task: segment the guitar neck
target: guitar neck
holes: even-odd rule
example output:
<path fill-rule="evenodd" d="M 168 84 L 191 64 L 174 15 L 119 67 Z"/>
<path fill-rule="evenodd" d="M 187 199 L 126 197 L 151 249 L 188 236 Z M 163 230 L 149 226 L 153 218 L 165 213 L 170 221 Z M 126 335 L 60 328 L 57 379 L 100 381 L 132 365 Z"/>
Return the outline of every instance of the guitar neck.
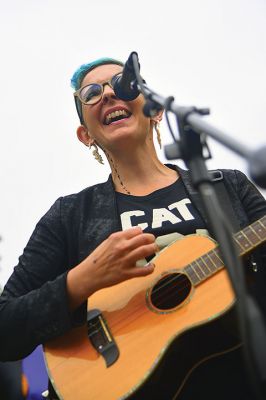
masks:
<path fill-rule="evenodd" d="M 220 253 L 219 246 L 215 248 L 194 261 L 190 264 L 185 267 L 184 271 L 189 277 L 194 286 L 199 284 L 223 268 L 224 268 L 224 264 Z M 233 237 L 239 256 L 242 257 L 249 253 L 262 244 L 266 241 L 266 215 L 260 219 L 236 233 Z"/>

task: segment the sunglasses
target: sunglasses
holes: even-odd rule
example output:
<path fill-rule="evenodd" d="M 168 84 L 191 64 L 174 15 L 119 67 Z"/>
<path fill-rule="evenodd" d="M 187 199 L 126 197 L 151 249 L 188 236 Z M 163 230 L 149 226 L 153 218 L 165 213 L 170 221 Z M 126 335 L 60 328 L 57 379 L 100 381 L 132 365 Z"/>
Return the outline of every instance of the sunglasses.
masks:
<path fill-rule="evenodd" d="M 92 83 L 84 86 L 79 89 L 74 93 L 75 99 L 78 98 L 82 104 L 87 105 L 92 105 L 97 103 L 102 99 L 105 85 L 107 85 L 112 89 L 114 89 L 114 84 L 117 79 L 118 76 L 122 75 L 122 71 L 112 77 L 110 80 L 105 82 L 101 84 L 97 83 Z"/>

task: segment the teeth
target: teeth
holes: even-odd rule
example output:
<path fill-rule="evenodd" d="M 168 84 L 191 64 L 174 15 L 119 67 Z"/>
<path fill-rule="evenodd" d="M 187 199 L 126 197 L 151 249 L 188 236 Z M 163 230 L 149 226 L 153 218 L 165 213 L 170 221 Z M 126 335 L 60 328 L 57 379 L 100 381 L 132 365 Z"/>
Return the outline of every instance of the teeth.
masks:
<path fill-rule="evenodd" d="M 129 115 L 127 111 L 123 110 L 118 110 L 116 111 L 115 111 L 107 115 L 106 118 L 105 123 L 108 124 L 110 123 L 112 119 L 117 117 L 121 115 L 123 115 L 127 117 Z"/>

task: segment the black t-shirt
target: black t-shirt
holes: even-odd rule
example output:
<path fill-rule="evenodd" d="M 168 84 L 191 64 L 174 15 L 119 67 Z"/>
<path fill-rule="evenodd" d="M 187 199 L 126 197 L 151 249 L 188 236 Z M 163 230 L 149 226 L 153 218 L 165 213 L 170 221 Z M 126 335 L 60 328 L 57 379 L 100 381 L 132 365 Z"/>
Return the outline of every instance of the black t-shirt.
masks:
<path fill-rule="evenodd" d="M 194 206 L 189 198 L 181 179 L 177 179 L 177 181 L 167 187 L 157 190 L 146 196 L 138 196 L 128 195 L 116 192 L 118 209 L 123 230 L 136 226 L 140 226 L 145 233 L 153 233 L 156 237 L 175 232 L 185 235 L 195 233 L 197 229 L 205 229 L 205 224 L 198 211 Z"/>

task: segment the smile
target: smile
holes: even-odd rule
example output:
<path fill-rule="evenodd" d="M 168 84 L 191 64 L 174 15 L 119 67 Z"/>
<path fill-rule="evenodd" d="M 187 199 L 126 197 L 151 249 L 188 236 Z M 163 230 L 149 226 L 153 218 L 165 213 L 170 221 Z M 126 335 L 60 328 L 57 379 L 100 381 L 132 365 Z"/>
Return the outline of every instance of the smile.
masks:
<path fill-rule="evenodd" d="M 120 120 L 129 118 L 131 115 L 131 113 L 124 109 L 120 109 L 115 111 L 114 111 L 106 115 L 105 119 L 104 120 L 104 124 L 109 125 L 112 123 Z"/>

